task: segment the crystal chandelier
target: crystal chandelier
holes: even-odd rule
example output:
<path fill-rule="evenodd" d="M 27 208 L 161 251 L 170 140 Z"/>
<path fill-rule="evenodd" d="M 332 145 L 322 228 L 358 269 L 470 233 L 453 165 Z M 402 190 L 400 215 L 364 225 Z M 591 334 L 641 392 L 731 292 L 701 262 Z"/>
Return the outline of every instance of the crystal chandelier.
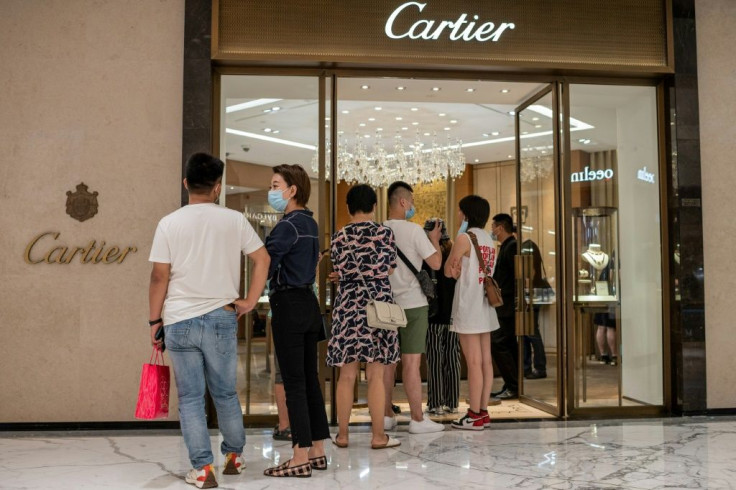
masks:
<path fill-rule="evenodd" d="M 524 183 L 529 183 L 537 179 L 545 179 L 550 175 L 553 167 L 553 161 L 551 156 L 547 155 L 548 156 L 541 156 L 522 158 L 520 164 L 520 180 Z"/>
<path fill-rule="evenodd" d="M 407 150 L 401 135 L 396 135 L 393 139 L 393 146 L 388 150 L 384 147 L 380 133 L 376 134 L 375 142 L 369 152 L 366 140 L 370 138 L 357 133 L 352 143 L 342 137 L 338 142 L 337 167 L 337 178 L 348 183 L 364 183 L 376 187 L 384 187 L 399 179 L 413 185 L 419 183 L 428 183 L 440 179 L 456 178 L 461 177 L 465 169 L 465 157 L 462 151 L 462 141 L 449 139 L 443 147 L 434 140 L 428 147 L 423 143 L 418 134 L 414 143 Z M 331 167 L 330 145 L 327 152 L 326 165 L 326 173 L 329 179 Z M 318 172 L 318 149 L 314 154 L 311 165 L 313 171 Z"/>

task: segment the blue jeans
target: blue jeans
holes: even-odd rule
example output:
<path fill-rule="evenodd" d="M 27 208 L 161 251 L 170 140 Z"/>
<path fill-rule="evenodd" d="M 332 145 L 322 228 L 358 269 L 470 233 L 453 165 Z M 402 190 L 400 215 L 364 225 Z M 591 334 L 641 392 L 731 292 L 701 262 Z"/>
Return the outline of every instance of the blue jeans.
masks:
<path fill-rule="evenodd" d="M 181 429 L 192 466 L 198 469 L 213 462 L 213 458 L 205 411 L 205 383 L 213 399 L 217 413 L 219 428 L 223 436 L 221 447 L 222 455 L 229 452 L 242 453 L 245 441 L 242 413 L 236 390 L 237 352 L 237 324 L 235 312 L 219 308 L 209 313 L 187 320 L 165 326 L 165 343 L 174 368 L 178 397 Z"/>

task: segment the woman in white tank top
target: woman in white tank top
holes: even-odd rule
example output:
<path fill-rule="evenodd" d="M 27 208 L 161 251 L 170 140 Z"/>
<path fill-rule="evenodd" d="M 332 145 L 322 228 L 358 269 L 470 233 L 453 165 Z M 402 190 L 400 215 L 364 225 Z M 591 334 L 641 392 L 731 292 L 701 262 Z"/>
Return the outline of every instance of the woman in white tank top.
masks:
<path fill-rule="evenodd" d="M 470 430 L 481 430 L 491 425 L 487 409 L 493 381 L 493 371 L 491 355 L 491 332 L 499 328 L 499 324 L 495 310 L 486 299 L 483 283 L 486 272 L 479 260 L 468 233 L 475 235 L 486 266 L 492 275 L 495 265 L 497 252 L 489 234 L 484 230 L 490 215 L 490 206 L 488 201 L 476 195 L 469 195 L 459 202 L 458 220 L 463 223 L 446 264 L 444 272 L 446 276 L 456 278 L 457 282 L 453 301 L 451 330 L 459 334 L 461 347 L 467 363 L 470 407 L 465 415 L 451 424 L 454 428 Z"/>

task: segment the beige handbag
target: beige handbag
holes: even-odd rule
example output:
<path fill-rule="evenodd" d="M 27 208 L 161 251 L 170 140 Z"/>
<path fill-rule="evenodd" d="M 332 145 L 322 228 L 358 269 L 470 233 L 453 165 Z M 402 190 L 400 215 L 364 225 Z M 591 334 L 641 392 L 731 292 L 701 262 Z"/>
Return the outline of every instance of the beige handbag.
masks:
<path fill-rule="evenodd" d="M 406 327 L 408 322 L 404 310 L 397 304 L 371 299 L 366 305 L 365 310 L 367 321 L 367 325 L 372 328 L 376 328 L 388 330 L 396 330 L 400 328 Z M 363 277 L 362 273 L 359 272 L 361 280 L 366 291 L 370 297 L 370 291 Z M 359 265 L 352 250 L 348 246 L 348 251 L 357 265 Z M 348 238 L 343 228 L 343 235 L 345 239 L 346 248 L 348 245 Z"/>

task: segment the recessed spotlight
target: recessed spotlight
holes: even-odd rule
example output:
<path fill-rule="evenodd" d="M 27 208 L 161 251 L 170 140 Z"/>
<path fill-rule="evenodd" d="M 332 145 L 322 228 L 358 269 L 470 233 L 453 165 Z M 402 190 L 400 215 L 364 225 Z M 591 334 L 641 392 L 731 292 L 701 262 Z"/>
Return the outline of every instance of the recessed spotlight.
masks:
<path fill-rule="evenodd" d="M 482 136 L 487 138 L 488 136 L 489 138 L 489 134 L 487 133 L 483 133 Z"/>
<path fill-rule="evenodd" d="M 535 128 L 541 128 L 542 126 L 541 124 L 537 124 L 536 126 L 535 124 Z"/>
<path fill-rule="evenodd" d="M 271 109 L 264 109 L 263 112 L 266 113 L 270 113 L 271 111 Z"/>
<path fill-rule="evenodd" d="M 451 124 L 456 124 L 457 122 L 457 120 L 453 120 L 455 119 L 451 120 L 450 121 Z"/>
<path fill-rule="evenodd" d="M 500 133 L 497 131 L 495 131 L 491 133 L 491 135 L 496 136 L 498 136 Z"/>
<path fill-rule="evenodd" d="M 364 138 L 368 139 L 372 137 L 371 136 L 370 134 L 366 134 L 365 136 L 364 134 Z"/>
<path fill-rule="evenodd" d="M 280 133 L 280 130 L 274 130 L 273 129 L 272 134 L 276 134 Z"/>
<path fill-rule="evenodd" d="M 339 132 L 338 130 L 338 135 L 340 135 L 344 134 L 344 131 L 340 130 Z"/>
<path fill-rule="evenodd" d="M 430 136 L 430 133 L 429 132 L 425 132 L 424 134 L 423 132 L 424 136 Z"/>
<path fill-rule="evenodd" d="M 420 122 L 412 122 L 411 124 L 415 126 L 420 124 L 418 123 Z"/>
<path fill-rule="evenodd" d="M 527 135 L 528 133 L 528 131 L 526 131 L 522 132 L 523 135 Z"/>
<path fill-rule="evenodd" d="M 516 114 L 515 111 L 509 111 L 508 114 L 512 116 L 514 116 Z"/>
<path fill-rule="evenodd" d="M 400 121 L 403 119 L 401 116 L 397 116 L 396 118 L 395 116 L 395 120 Z"/>
<path fill-rule="evenodd" d="M 432 91 L 436 91 L 435 92 L 442 90 L 441 89 L 440 87 L 434 87 L 433 86 Z"/>
<path fill-rule="evenodd" d="M 414 107 L 412 107 L 411 110 L 412 111 L 416 112 L 417 110 L 418 112 L 418 108 Z"/>
<path fill-rule="evenodd" d="M 445 117 L 447 115 L 444 113 L 439 113 L 438 115 L 441 117 Z"/>
<path fill-rule="evenodd" d="M 234 187 L 232 186 L 229 187 L 230 190 L 234 190 Z"/>
<path fill-rule="evenodd" d="M 508 89 L 501 89 L 500 92 L 505 94 L 510 92 L 510 90 Z"/>
<path fill-rule="evenodd" d="M 542 154 L 546 154 L 547 153 L 546 150 L 542 150 L 541 152 Z"/>
<path fill-rule="evenodd" d="M 329 121 L 330 119 L 330 117 L 326 117 L 325 120 Z"/>
<path fill-rule="evenodd" d="M 532 121 L 538 121 L 539 119 L 539 117 L 534 117 L 533 116 Z"/>
<path fill-rule="evenodd" d="M 344 114 L 348 114 L 349 112 L 349 110 L 342 110 L 341 112 Z"/>
<path fill-rule="evenodd" d="M 475 159 L 474 162 L 477 163 L 479 162 L 479 159 Z"/>
<path fill-rule="evenodd" d="M 366 125 L 366 123 L 360 123 L 359 126 L 361 127 L 365 127 Z"/>
<path fill-rule="evenodd" d="M 273 106 L 271 110 L 273 111 L 277 111 L 281 110 L 281 107 L 277 106 L 274 107 Z"/>
<path fill-rule="evenodd" d="M 448 131 L 452 128 L 448 127 L 445 127 L 444 130 L 446 131 Z"/>
<path fill-rule="evenodd" d="M 270 128 L 264 128 L 263 131 L 267 133 L 273 132 L 272 131 L 272 129 Z"/>
<path fill-rule="evenodd" d="M 467 87 L 466 92 L 473 92 L 476 90 L 473 88 L 468 88 Z"/>
<path fill-rule="evenodd" d="M 376 119 L 372 117 L 368 119 L 370 122 L 376 121 L 374 120 Z"/>
<path fill-rule="evenodd" d="M 408 130 L 410 128 L 406 127 L 402 127 L 401 130 L 404 131 Z"/>
<path fill-rule="evenodd" d="M 376 128 L 376 131 L 383 131 L 383 128 Z"/>
<path fill-rule="evenodd" d="M 396 89 L 400 91 L 402 91 L 406 89 L 406 87 L 404 86 L 397 86 Z"/>
<path fill-rule="evenodd" d="M 508 155 L 508 158 L 511 159 L 513 158 L 513 155 Z"/>
<path fill-rule="evenodd" d="M 577 142 L 584 143 L 585 139 L 583 138 L 582 138 L 578 140 L 579 141 Z"/>
<path fill-rule="evenodd" d="M 368 85 L 363 85 L 362 84 L 361 89 L 366 90 L 370 88 L 370 86 Z"/>
<path fill-rule="evenodd" d="M 382 107 L 378 106 L 377 106 L 373 108 L 375 109 L 374 110 L 378 111 L 382 110 Z"/>

